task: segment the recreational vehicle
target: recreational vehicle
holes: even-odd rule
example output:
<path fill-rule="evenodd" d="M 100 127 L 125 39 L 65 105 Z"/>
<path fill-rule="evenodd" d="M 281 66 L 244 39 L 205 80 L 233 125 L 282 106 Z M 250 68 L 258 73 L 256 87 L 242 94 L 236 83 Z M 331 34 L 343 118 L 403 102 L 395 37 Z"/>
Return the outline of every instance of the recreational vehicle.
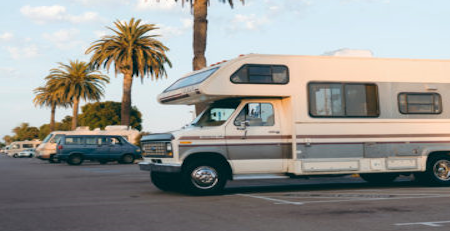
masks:
<path fill-rule="evenodd" d="M 13 157 L 19 153 L 27 149 L 34 149 L 38 147 L 41 142 L 42 141 L 37 140 L 33 140 L 31 141 L 25 140 L 27 141 L 18 141 L 12 142 L 7 150 L 7 155 L 11 157 Z"/>
<path fill-rule="evenodd" d="M 47 160 L 51 163 L 58 162 L 58 160 L 54 158 L 56 154 L 56 147 L 58 142 L 62 135 L 117 135 L 121 136 L 129 142 L 134 143 L 139 134 L 138 130 L 130 128 L 126 126 L 114 125 L 106 126 L 104 131 L 98 128 L 90 131 L 89 127 L 79 127 L 73 131 L 55 131 L 50 133 L 42 142 L 42 144 L 37 147 L 36 152 L 36 157 L 42 160 Z"/>
<path fill-rule="evenodd" d="M 228 180 L 280 178 L 337 174 L 359 174 L 365 181 L 380 183 L 393 181 L 400 174 L 413 174 L 419 179 L 438 185 L 450 185 L 450 60 L 422 60 L 379 58 L 270 55 L 250 54 L 191 73 L 175 82 L 157 97 L 161 104 L 189 104 L 208 103 L 209 107 L 198 116 L 188 128 L 165 134 L 151 134 L 141 139 L 144 161 L 140 163 L 140 169 L 149 171 L 153 183 L 163 191 L 180 185 L 191 193 L 208 194 L 220 191 Z"/>

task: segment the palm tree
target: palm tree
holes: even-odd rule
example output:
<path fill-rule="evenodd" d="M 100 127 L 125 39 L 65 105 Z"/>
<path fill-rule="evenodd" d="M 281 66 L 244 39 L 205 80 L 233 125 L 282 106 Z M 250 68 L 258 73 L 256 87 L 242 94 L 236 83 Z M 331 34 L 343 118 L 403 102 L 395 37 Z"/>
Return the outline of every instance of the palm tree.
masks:
<path fill-rule="evenodd" d="M 198 70 L 206 67 L 206 60 L 205 56 L 207 36 L 207 11 L 209 4 L 210 0 L 175 0 L 177 1 L 181 1 L 184 6 L 184 2 L 189 2 L 191 7 L 194 18 L 193 29 L 193 49 L 194 53 L 193 64 L 193 71 Z M 231 7 L 233 7 L 233 0 L 218 0 L 223 3 L 228 2 Z M 245 0 L 239 0 L 244 4 Z"/>
<path fill-rule="evenodd" d="M 145 76 L 150 76 L 154 79 L 158 79 L 163 76 L 167 76 L 166 70 L 164 65 L 167 64 L 171 67 L 171 63 L 165 54 L 169 49 L 159 41 L 154 38 L 159 35 L 148 35 L 147 33 L 158 28 L 153 24 L 141 24 L 141 19 L 135 20 L 133 17 L 128 23 L 119 21 L 114 22 L 115 28 L 106 27 L 115 33 L 113 35 L 105 36 L 101 39 L 96 41 L 86 50 L 86 54 L 93 53 L 91 58 L 90 63 L 93 68 L 98 69 L 102 67 L 108 70 L 112 63 L 114 63 L 115 73 L 121 72 L 124 76 L 121 112 L 121 124 L 130 126 L 131 101 L 131 92 L 133 77 L 140 77 L 142 82 Z"/>
<path fill-rule="evenodd" d="M 71 103 L 65 100 L 62 95 L 57 92 L 58 91 L 53 91 L 46 85 L 47 86 L 35 88 L 34 92 L 36 95 L 33 101 L 36 106 L 39 106 L 44 107 L 42 106 L 50 107 L 51 109 L 50 130 L 53 131 L 55 130 L 55 115 L 56 107 L 62 107 L 66 108 L 66 107 L 71 105 Z"/>
<path fill-rule="evenodd" d="M 52 91 L 61 96 L 63 100 L 73 103 L 73 109 L 72 130 L 76 129 L 77 125 L 79 105 L 81 98 L 85 101 L 99 101 L 104 95 L 104 87 L 105 83 L 109 83 L 109 77 L 100 73 L 100 72 L 93 70 L 86 62 L 75 60 L 77 61 L 71 61 L 67 64 L 59 63 L 59 68 L 50 69 L 50 74 L 45 78 L 47 81 L 47 85 Z"/>
<path fill-rule="evenodd" d="M 209 2 L 209 0 L 175 0 L 177 1 L 181 1 L 184 6 L 184 2 L 189 2 L 191 7 L 194 18 L 193 29 L 193 47 L 194 57 L 192 62 L 193 64 L 193 70 L 199 70 L 207 66 L 205 54 L 206 49 L 207 37 L 207 13 Z M 200 104 L 195 104 L 195 110 L 197 115 L 201 113 L 206 107 L 206 104 Z M 233 0 L 218 0 L 223 3 L 228 2 L 231 7 L 233 7 Z M 244 4 L 245 0 L 239 0 Z"/>

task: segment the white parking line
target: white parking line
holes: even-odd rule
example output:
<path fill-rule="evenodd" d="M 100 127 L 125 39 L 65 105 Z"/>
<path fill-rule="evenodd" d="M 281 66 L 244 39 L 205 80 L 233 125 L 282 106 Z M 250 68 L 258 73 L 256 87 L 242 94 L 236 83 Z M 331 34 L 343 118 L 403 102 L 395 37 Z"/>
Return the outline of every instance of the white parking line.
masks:
<path fill-rule="evenodd" d="M 450 223 L 450 221 L 435 221 L 431 222 L 424 222 L 408 223 L 401 223 L 393 224 L 399 226 L 416 225 L 422 225 L 432 227 L 440 227 L 444 226 L 440 224 Z"/>
<path fill-rule="evenodd" d="M 413 199 L 436 198 L 441 198 L 450 197 L 450 195 L 430 195 L 418 196 L 410 195 L 402 197 L 380 198 L 353 198 L 349 199 L 331 200 L 316 200 L 302 201 L 302 202 L 280 199 L 278 198 L 285 198 L 292 199 L 292 197 L 275 196 L 264 196 L 248 194 L 237 194 L 235 195 L 265 200 L 269 201 L 276 202 L 275 204 L 282 204 L 301 205 L 315 203 L 337 203 L 342 202 L 365 201 L 369 201 L 392 200 Z M 326 199 L 330 199 L 330 197 L 297 197 L 303 199 L 307 198 Z M 338 198 L 337 196 L 333 198 Z"/>
<path fill-rule="evenodd" d="M 274 204 L 287 204 L 298 205 L 302 205 L 305 203 L 299 202 L 295 202 L 284 200 L 278 199 L 267 197 L 259 196 L 248 194 L 237 194 L 235 195 L 241 196 L 254 198 L 266 200 L 271 201 L 278 202 Z"/>

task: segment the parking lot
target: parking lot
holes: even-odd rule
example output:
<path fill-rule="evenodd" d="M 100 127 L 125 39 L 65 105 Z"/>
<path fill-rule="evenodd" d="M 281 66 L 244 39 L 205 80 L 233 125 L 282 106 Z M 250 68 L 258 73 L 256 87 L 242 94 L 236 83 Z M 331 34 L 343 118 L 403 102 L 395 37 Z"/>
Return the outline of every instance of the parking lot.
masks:
<path fill-rule="evenodd" d="M 446 188 L 420 186 L 404 178 L 394 184 L 387 186 L 372 186 L 355 177 L 343 177 L 333 178 L 231 182 L 223 195 L 203 197 L 196 197 L 173 193 L 161 192 L 150 183 L 148 173 L 140 171 L 136 165 L 121 165 L 113 163 L 102 165 L 94 162 L 76 166 L 69 166 L 65 164 L 53 164 L 35 159 L 15 159 L 0 155 L 0 230 L 10 231 L 17 230 L 130 230 L 302 230 L 450 230 L 450 190 Z"/>

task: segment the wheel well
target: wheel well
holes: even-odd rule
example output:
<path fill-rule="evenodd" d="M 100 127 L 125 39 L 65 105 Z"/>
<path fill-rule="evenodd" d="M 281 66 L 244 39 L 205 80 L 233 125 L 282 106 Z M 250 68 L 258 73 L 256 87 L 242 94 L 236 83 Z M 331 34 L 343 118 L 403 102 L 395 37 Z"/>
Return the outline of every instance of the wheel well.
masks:
<path fill-rule="evenodd" d="M 83 159 L 84 157 L 85 156 L 81 153 L 71 153 L 71 155 L 70 153 L 68 157 L 76 155 L 80 155 Z"/>
<path fill-rule="evenodd" d="M 197 153 L 189 155 L 186 159 L 185 158 L 182 165 L 182 169 L 190 163 L 197 160 L 210 160 L 215 162 L 218 163 L 225 168 L 226 174 L 226 178 L 228 179 L 232 179 L 232 170 L 230 165 L 228 161 L 221 155 L 217 153 Z"/>
<path fill-rule="evenodd" d="M 450 157 L 450 151 L 435 151 L 437 152 L 433 152 L 429 153 L 427 160 L 427 165 L 433 158 L 440 157 Z"/>

